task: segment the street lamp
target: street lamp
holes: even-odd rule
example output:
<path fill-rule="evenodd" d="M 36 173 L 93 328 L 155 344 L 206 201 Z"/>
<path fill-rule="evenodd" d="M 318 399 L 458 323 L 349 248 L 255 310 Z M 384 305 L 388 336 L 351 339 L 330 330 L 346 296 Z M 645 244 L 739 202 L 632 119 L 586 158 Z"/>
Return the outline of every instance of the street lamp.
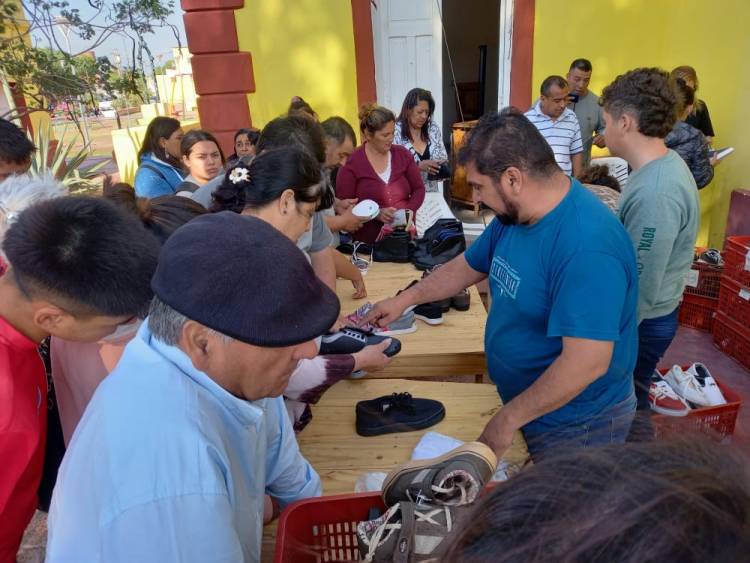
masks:
<path fill-rule="evenodd" d="M 72 57 L 72 51 L 69 37 L 72 23 L 65 16 L 57 16 L 55 19 L 55 24 L 60 27 L 66 43 L 68 57 Z M 80 98 L 76 95 L 77 106 L 83 122 L 83 129 L 84 141 L 87 147 L 88 152 L 91 154 L 92 150 L 90 137 L 87 120 Z M 72 73 L 75 77 L 76 73 L 75 65 L 71 65 Z"/>

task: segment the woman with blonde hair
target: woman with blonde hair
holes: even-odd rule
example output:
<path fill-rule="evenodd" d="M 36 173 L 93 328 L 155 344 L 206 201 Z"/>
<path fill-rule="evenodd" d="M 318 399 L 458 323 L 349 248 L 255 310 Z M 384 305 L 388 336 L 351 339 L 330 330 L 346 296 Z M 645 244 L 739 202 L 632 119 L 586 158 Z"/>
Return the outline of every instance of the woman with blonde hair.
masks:
<path fill-rule="evenodd" d="M 711 144 L 715 135 L 710 116 L 709 111 L 705 102 L 696 96 L 695 104 L 691 112 L 684 121 L 702 132 L 709 144 Z M 679 78 L 683 80 L 697 94 L 699 83 L 696 71 L 693 67 L 687 65 L 679 66 L 672 70 L 671 77 L 673 80 Z"/>

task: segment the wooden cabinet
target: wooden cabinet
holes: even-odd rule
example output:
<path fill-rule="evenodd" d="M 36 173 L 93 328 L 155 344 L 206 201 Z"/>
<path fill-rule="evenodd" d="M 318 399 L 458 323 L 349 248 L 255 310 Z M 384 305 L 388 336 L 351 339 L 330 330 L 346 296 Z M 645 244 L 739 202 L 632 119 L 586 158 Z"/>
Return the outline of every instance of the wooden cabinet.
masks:
<path fill-rule="evenodd" d="M 464 168 L 458 165 L 457 156 L 465 136 L 477 123 L 476 119 L 475 121 L 460 122 L 453 124 L 452 129 L 451 154 L 451 167 L 452 171 L 451 184 L 451 197 L 452 201 L 461 203 L 473 207 L 475 214 L 478 214 L 479 206 L 472 201 L 472 189 L 466 181 L 466 173 Z"/>

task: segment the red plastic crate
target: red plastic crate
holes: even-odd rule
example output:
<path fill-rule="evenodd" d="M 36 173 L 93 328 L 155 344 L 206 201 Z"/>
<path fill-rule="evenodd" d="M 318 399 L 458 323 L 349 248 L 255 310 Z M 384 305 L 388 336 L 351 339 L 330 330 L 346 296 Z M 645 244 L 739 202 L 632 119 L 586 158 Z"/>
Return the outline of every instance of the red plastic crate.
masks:
<path fill-rule="evenodd" d="M 745 327 L 750 327 L 750 289 L 746 288 L 730 278 L 726 277 L 721 281 L 721 289 L 719 301 L 719 310 L 733 320 L 739 323 Z"/>
<path fill-rule="evenodd" d="M 274 563 L 356 562 L 361 560 L 357 545 L 356 528 L 358 523 L 367 519 L 370 508 L 377 507 L 384 513 L 386 508 L 382 500 L 381 493 L 370 493 L 327 496 L 302 500 L 287 507 L 281 515 L 277 530 Z"/>
<path fill-rule="evenodd" d="M 678 315 L 678 320 L 680 324 L 709 332 L 712 330 L 714 315 L 718 307 L 719 300 L 692 294 L 684 294 Z"/>
<path fill-rule="evenodd" d="M 736 423 L 737 416 L 742 402 L 741 396 L 721 382 L 718 377 L 712 374 L 718 385 L 727 403 L 721 406 L 692 409 L 685 417 L 676 417 L 656 414 L 652 415 L 651 420 L 654 427 L 656 438 L 665 437 L 677 432 L 696 431 L 707 434 L 721 441 L 732 436 Z M 660 374 L 664 375 L 669 369 L 659 369 Z M 682 366 L 683 371 L 690 366 Z"/>
<path fill-rule="evenodd" d="M 750 370 L 750 330 L 732 319 L 722 312 L 717 312 L 715 319 L 713 331 L 713 339 L 716 346 L 726 354 L 736 360 L 746 368 Z"/>
<path fill-rule="evenodd" d="M 723 254 L 725 265 L 724 264 L 725 275 L 744 286 L 750 286 L 750 261 L 747 256 L 750 252 L 750 236 L 736 236 L 727 238 Z"/>
<path fill-rule="evenodd" d="M 687 294 L 700 296 L 714 299 L 718 299 L 720 288 L 720 281 L 724 270 L 724 266 L 718 266 L 695 261 L 690 268 L 694 271 L 691 282 L 685 286 L 684 293 Z M 704 249 L 696 249 L 696 253 L 700 252 Z"/>

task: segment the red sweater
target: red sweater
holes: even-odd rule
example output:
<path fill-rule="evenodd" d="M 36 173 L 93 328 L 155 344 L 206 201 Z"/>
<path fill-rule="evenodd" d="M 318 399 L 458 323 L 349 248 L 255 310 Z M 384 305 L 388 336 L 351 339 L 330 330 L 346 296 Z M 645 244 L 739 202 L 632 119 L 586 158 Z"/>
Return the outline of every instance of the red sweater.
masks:
<path fill-rule="evenodd" d="M 19 332 L 0 316 L 0 563 L 14 562 L 25 529 L 34 514 L 37 504 L 37 492 L 42 474 L 46 436 L 47 386 L 43 363 L 37 351 L 37 344 Z"/>
<path fill-rule="evenodd" d="M 346 164 L 338 173 L 336 180 L 336 194 L 339 199 L 356 198 L 360 201 L 367 199 L 374 200 L 381 207 L 392 207 L 398 209 L 411 209 L 415 214 L 425 198 L 425 188 L 418 168 L 409 150 L 399 145 L 391 145 L 391 173 L 389 182 L 386 184 L 375 171 L 367 157 L 364 144 L 353 152 Z M 383 224 L 376 219 L 368 222 L 352 235 L 355 239 L 370 243 L 374 242 Z"/>

